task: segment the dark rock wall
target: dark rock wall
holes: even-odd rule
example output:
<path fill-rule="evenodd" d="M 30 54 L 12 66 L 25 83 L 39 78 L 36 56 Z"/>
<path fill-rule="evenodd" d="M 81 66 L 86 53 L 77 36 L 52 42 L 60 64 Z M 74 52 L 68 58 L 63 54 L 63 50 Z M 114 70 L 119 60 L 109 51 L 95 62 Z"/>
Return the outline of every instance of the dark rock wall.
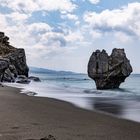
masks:
<path fill-rule="evenodd" d="M 5 36 L 6 35 L 2 32 L 0 32 L 0 78 L 2 82 L 2 80 L 6 81 L 11 82 L 15 81 L 15 78 L 19 75 L 25 75 L 27 78 L 28 76 L 29 69 L 26 63 L 26 57 L 24 49 L 18 48 L 16 48 L 10 45 L 9 41 L 9 37 Z"/>
<path fill-rule="evenodd" d="M 10 62 L 11 65 L 14 65 L 17 71 L 17 74 L 20 75 L 24 75 L 28 77 L 28 73 L 29 69 L 26 63 L 26 58 L 24 49 L 18 49 L 13 52 L 7 55 L 6 54 L 6 58 L 8 58 Z"/>

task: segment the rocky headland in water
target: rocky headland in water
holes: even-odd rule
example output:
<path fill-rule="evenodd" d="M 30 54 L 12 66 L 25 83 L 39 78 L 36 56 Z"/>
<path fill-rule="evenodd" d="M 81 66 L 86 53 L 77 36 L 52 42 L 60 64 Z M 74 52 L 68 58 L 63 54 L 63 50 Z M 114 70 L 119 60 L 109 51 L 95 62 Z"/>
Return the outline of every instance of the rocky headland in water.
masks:
<path fill-rule="evenodd" d="M 95 50 L 97 51 L 93 52 L 90 58 L 88 65 L 88 76 L 94 80 L 96 84 L 97 89 L 110 89 L 119 88 L 120 84 L 125 81 L 126 78 L 130 75 L 132 71 L 132 67 L 130 63 L 130 62 L 126 56 L 124 49 L 115 49 L 117 48 L 113 49 L 111 55 L 109 56 L 106 52 L 105 50 L 99 51 L 101 50 Z"/>

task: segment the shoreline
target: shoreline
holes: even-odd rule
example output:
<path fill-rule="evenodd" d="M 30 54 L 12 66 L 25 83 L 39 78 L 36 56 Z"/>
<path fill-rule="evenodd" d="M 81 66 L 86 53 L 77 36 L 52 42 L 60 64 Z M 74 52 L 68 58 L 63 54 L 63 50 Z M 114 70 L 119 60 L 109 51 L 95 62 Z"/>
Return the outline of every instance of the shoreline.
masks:
<path fill-rule="evenodd" d="M 19 94 L 20 90 L 21 89 L 6 86 L 4 87 L 0 87 L 0 125 L 1 123 L 0 130 L 0 140 L 27 140 L 31 139 L 38 140 L 44 137 L 49 135 L 53 135 L 57 140 L 87 140 L 91 139 L 100 140 L 136 140 L 140 139 L 140 135 L 139 131 L 140 127 L 140 123 L 127 120 L 111 116 L 112 115 L 107 115 L 103 113 L 92 111 L 90 111 L 76 107 L 70 103 L 63 101 L 58 101 L 58 100 L 45 97 L 39 97 L 29 96 L 25 94 Z"/>
<path fill-rule="evenodd" d="M 47 88 L 45 92 L 40 94 L 38 88 L 37 90 L 33 89 L 32 85 L 27 86 L 29 87 L 24 86 L 21 84 L 15 85 L 7 83 L 4 84 L 7 86 L 18 88 L 22 90 L 20 92 L 30 96 L 43 97 L 45 97 L 68 103 L 69 103 L 76 107 L 90 111 L 93 111 L 101 113 L 112 116 L 117 118 L 124 119 L 140 123 L 139 114 L 139 112 L 136 112 L 135 108 L 131 102 L 131 100 L 125 100 L 120 97 L 111 97 L 113 94 L 110 97 L 104 96 L 103 97 L 99 96 L 91 97 L 87 99 L 78 99 L 78 95 L 69 97 L 67 96 L 57 96 L 58 92 L 59 93 L 61 94 L 60 90 L 57 90 L 57 91 L 52 88 Z M 71 92 L 63 89 L 62 92 L 64 94 L 70 93 Z M 140 104 L 138 104 L 137 107 L 138 109 L 140 106 Z M 56 96 L 53 95 L 55 92 Z M 79 103 L 82 101 L 84 103 Z M 38 85 L 39 84 L 35 85 L 38 86 Z M 73 101 L 72 99 L 73 97 Z M 129 103 L 129 107 L 128 105 Z"/>

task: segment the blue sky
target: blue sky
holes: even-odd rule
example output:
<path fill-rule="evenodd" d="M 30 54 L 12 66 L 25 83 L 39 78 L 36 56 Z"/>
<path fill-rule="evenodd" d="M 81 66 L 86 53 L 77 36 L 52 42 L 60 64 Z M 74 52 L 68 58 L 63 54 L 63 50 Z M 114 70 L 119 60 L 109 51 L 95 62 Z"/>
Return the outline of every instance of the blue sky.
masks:
<path fill-rule="evenodd" d="M 140 73 L 140 68 L 139 64 L 140 56 L 139 54 L 140 50 L 140 0 L 25 0 L 27 1 L 19 0 L 0 0 L 0 30 L 6 33 L 10 37 L 10 41 L 12 45 L 19 48 L 21 47 L 26 50 L 27 58 L 28 65 L 33 66 L 46 68 L 58 70 L 68 70 L 78 72 L 82 72 L 86 73 L 87 68 L 87 64 L 91 53 L 97 49 L 105 49 L 110 54 L 113 48 L 125 48 L 128 58 L 129 58 L 134 70 L 134 73 Z"/>

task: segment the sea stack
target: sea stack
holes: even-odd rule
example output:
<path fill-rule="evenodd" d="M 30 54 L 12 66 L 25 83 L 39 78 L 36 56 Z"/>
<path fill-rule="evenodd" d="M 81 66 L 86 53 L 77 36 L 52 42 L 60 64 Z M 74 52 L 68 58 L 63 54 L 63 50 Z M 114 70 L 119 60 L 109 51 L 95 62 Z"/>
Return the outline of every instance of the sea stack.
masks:
<path fill-rule="evenodd" d="M 112 89 L 119 88 L 120 84 L 125 81 L 126 78 L 130 75 L 132 71 L 132 67 L 130 63 L 130 62 L 126 56 L 124 49 L 115 49 L 117 48 L 113 49 L 111 55 L 109 56 L 106 52 L 105 50 L 99 51 L 101 50 L 95 50 L 97 51 L 93 52 L 89 60 L 88 67 L 88 76 L 94 80 L 96 84 L 97 89 L 101 89 L 99 90 L 106 89 Z"/>
<path fill-rule="evenodd" d="M 0 80 L 3 81 L 10 82 L 14 82 L 16 78 L 20 75 L 24 75 L 24 76 L 28 77 L 28 73 L 29 69 L 26 63 L 26 57 L 24 49 L 20 48 L 16 48 L 10 45 L 9 41 L 9 37 L 5 36 L 6 35 L 2 32 L 0 32 Z"/>

